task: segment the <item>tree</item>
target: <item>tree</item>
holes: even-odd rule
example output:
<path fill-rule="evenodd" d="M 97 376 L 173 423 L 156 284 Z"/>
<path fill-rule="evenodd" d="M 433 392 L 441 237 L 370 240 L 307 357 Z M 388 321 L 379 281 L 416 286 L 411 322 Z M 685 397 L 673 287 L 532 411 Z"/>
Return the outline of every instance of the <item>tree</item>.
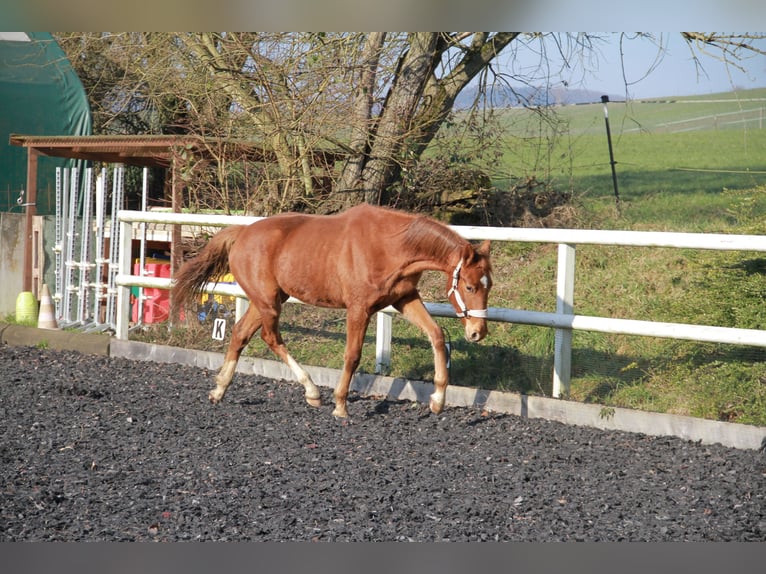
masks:
<path fill-rule="evenodd" d="M 313 191 L 306 159 L 313 147 L 325 143 L 340 145 L 349 155 L 337 181 L 336 191 L 354 191 L 370 203 L 380 203 L 383 191 L 398 178 L 402 163 L 408 156 L 418 157 L 426 147 L 450 111 L 457 95 L 480 72 L 519 34 L 513 33 L 477 33 L 343 34 L 337 35 L 297 34 L 270 36 L 229 33 L 224 34 L 202 33 L 181 36 L 186 47 L 250 117 L 256 129 L 269 140 L 277 156 L 281 170 L 293 182 L 300 182 L 303 195 L 310 196 Z"/>
<path fill-rule="evenodd" d="M 514 33 L 407 33 L 336 34 L 284 33 L 95 34 L 60 34 L 59 39 L 72 59 L 94 102 L 97 130 L 161 133 L 182 131 L 206 136 L 254 139 L 273 151 L 281 178 L 279 195 L 283 198 L 311 198 L 317 190 L 310 159 L 315 151 L 330 147 L 346 152 L 346 161 L 336 174 L 333 190 L 350 204 L 362 199 L 378 204 L 385 189 L 398 178 L 403 161 L 420 156 L 450 111 L 459 92 L 496 57 L 518 34 Z"/>
<path fill-rule="evenodd" d="M 418 160 L 452 112 L 456 97 L 478 77 L 485 88 L 496 82 L 511 83 L 492 66 L 501 52 L 548 40 L 566 61 L 592 52 L 597 35 L 490 32 L 352 33 L 224 33 L 95 33 L 58 35 L 93 100 L 97 131 L 116 130 L 131 133 L 192 133 L 211 138 L 248 140 L 271 151 L 275 163 L 260 167 L 261 188 L 268 196 L 258 211 L 266 213 L 300 206 L 335 210 L 355 202 L 388 203 L 388 190 L 399 178 L 404 167 Z M 762 53 L 754 42 L 764 36 L 684 33 L 684 37 L 697 49 L 714 50 L 736 66 L 743 53 Z M 333 166 L 331 186 L 319 184 L 328 173 L 317 173 L 316 157 L 328 148 L 345 153 L 342 165 Z M 220 164 L 210 189 L 231 180 Z M 541 66 L 546 55 L 541 50 Z"/>

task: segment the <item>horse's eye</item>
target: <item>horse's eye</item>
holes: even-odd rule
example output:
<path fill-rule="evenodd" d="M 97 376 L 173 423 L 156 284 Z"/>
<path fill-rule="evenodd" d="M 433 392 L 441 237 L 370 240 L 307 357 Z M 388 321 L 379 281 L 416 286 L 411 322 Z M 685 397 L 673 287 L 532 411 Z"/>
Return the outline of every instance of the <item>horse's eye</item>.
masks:
<path fill-rule="evenodd" d="M 466 286 L 466 291 L 470 293 L 471 293 L 475 292 L 475 288 L 473 286 L 469 285 Z"/>

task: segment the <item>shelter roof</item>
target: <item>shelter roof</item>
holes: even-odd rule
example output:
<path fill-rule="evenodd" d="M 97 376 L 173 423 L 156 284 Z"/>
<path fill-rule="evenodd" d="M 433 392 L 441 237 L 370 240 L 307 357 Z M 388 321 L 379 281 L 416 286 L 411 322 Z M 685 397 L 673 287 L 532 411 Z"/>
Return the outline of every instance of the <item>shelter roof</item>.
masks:
<path fill-rule="evenodd" d="M 34 149 L 42 155 L 123 164 L 166 168 L 171 165 L 173 156 L 185 150 L 196 156 L 214 160 L 221 157 L 267 162 L 275 161 L 274 153 L 256 143 L 242 140 L 229 140 L 187 135 L 149 135 L 45 136 L 10 134 L 10 144 Z M 313 155 L 313 165 L 331 165 L 345 155 L 337 151 L 315 151 Z"/>

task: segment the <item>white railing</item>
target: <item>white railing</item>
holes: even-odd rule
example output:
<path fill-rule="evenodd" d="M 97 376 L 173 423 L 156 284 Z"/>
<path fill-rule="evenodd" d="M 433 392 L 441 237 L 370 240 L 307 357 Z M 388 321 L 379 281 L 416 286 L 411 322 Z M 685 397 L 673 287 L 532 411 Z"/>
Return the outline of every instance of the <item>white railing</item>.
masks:
<path fill-rule="evenodd" d="M 766 236 L 657 232 L 515 228 L 452 226 L 465 239 L 558 244 L 556 313 L 489 307 L 488 320 L 555 328 L 553 396 L 568 395 L 571 375 L 572 331 L 579 330 L 766 347 L 766 331 L 760 330 L 574 315 L 575 257 L 577 244 L 588 244 L 766 252 Z M 248 224 L 260 219 L 256 217 L 128 211 L 119 211 L 118 218 L 120 225 L 120 238 L 117 305 L 116 338 L 127 339 L 130 310 L 130 286 L 170 289 L 172 279 L 131 276 L 131 225 L 140 222 L 219 227 L 235 224 Z M 391 316 L 394 310 L 390 308 L 378 313 L 376 340 L 376 367 L 379 373 L 385 371 L 390 364 L 391 342 Z M 205 291 L 245 298 L 243 291 L 236 285 L 208 284 Z M 426 303 L 431 315 L 442 317 L 457 317 L 450 304 Z M 503 277 L 495 277 L 495 282 L 503 281 Z"/>

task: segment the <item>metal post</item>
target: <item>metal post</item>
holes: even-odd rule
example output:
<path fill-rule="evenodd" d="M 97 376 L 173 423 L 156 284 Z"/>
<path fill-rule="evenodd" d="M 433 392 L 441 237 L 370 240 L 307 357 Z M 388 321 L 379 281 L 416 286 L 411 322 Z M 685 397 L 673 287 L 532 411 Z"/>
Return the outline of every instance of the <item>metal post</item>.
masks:
<path fill-rule="evenodd" d="M 112 210 L 110 232 L 110 251 L 108 267 L 106 323 L 112 327 L 115 327 L 116 300 L 115 285 L 115 278 L 117 274 L 117 269 L 118 247 L 122 238 L 118 235 L 121 231 L 122 227 L 118 225 L 117 215 L 119 210 L 122 209 L 122 202 L 124 187 L 124 166 L 120 165 L 114 168 L 113 173 Z M 130 259 L 130 252 L 127 257 Z"/>
<path fill-rule="evenodd" d="M 75 247 L 77 236 L 75 229 L 79 193 L 77 168 L 69 168 L 69 206 L 67 212 L 67 221 L 65 237 L 64 263 L 63 300 L 62 322 L 70 326 L 77 322 L 73 317 L 73 298 L 77 289 L 75 285 L 75 269 L 76 263 L 74 259 Z"/>
<path fill-rule="evenodd" d="M 574 311 L 575 250 L 575 245 L 559 244 L 558 248 L 557 297 L 556 314 L 573 315 Z M 554 369 L 552 396 L 557 398 L 569 396 L 571 377 L 572 329 L 555 329 Z"/>
<path fill-rule="evenodd" d="M 55 228 L 55 240 L 53 249 L 55 256 L 55 262 L 54 273 L 55 277 L 54 294 L 53 298 L 55 303 L 56 317 L 58 321 L 61 321 L 63 314 L 62 308 L 63 286 L 63 261 L 64 225 L 65 207 L 64 209 L 65 196 L 63 178 L 63 168 L 57 166 L 56 171 L 56 205 Z"/>
<path fill-rule="evenodd" d="M 80 242 L 79 279 L 78 292 L 78 309 L 77 320 L 84 324 L 88 322 L 88 312 L 89 292 L 91 280 L 91 262 L 90 264 L 92 225 L 91 217 L 92 195 L 92 168 L 88 166 L 85 170 L 83 197 L 82 224 Z"/>
<path fill-rule="evenodd" d="M 608 95 L 602 95 L 601 98 L 603 104 L 608 145 L 614 192 L 616 204 L 618 211 L 620 208 L 620 199 L 619 195 L 616 171 L 616 162 L 614 158 L 610 127 L 607 104 L 609 101 Z"/>
<path fill-rule="evenodd" d="M 108 263 L 108 258 L 104 257 L 105 240 L 104 233 L 106 205 L 107 169 L 103 167 L 96 180 L 96 237 L 95 258 L 94 256 L 95 269 L 93 282 L 94 288 L 94 306 L 93 315 L 95 325 L 103 325 L 101 309 L 105 298 L 104 266 Z"/>

